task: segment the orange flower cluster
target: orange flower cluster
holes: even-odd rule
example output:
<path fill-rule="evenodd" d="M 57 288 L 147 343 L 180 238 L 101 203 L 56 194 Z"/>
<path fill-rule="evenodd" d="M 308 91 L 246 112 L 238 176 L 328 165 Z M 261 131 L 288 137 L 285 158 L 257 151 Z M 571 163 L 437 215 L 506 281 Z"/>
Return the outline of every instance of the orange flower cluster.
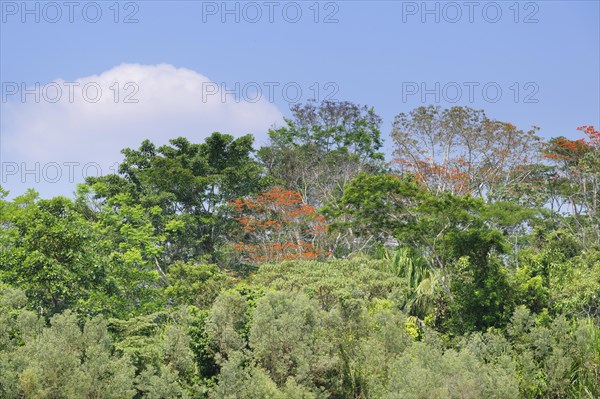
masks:
<path fill-rule="evenodd" d="M 317 238 L 325 233 L 327 229 L 325 218 L 317 213 L 314 207 L 304 204 L 300 193 L 277 186 L 253 198 L 240 198 L 229 202 L 237 216 L 235 220 L 239 222 L 240 230 L 238 241 L 232 247 L 243 261 L 255 265 L 271 261 L 279 261 L 291 259 L 315 259 L 328 253 L 318 248 L 315 243 Z"/>
<path fill-rule="evenodd" d="M 577 128 L 577 130 L 581 131 L 588 136 L 589 140 L 589 144 L 595 147 L 600 147 L 600 131 L 596 130 L 593 126 L 582 126 Z"/>
<path fill-rule="evenodd" d="M 544 152 L 543 156 L 548 159 L 569 161 L 574 162 L 587 152 L 590 148 L 585 139 L 571 140 L 561 137 L 548 144 Z"/>
<path fill-rule="evenodd" d="M 587 140 L 584 138 L 576 140 L 570 140 L 563 137 L 558 138 L 550 143 L 546 143 L 546 147 L 543 154 L 545 158 L 560 161 L 565 161 L 571 163 L 576 163 L 584 155 L 590 151 L 596 149 L 600 149 L 600 132 L 592 126 L 582 126 L 576 129 L 585 133 L 588 138 Z"/>
<path fill-rule="evenodd" d="M 543 151 L 543 156 L 561 165 L 561 169 L 560 173 L 556 175 L 555 180 L 562 179 L 578 179 L 582 184 L 586 184 L 586 177 L 585 165 L 589 165 L 586 160 L 585 155 L 591 153 L 600 151 L 600 132 L 592 126 L 582 126 L 576 129 L 583 132 L 588 137 L 575 140 L 570 140 L 563 137 L 560 137 L 548 143 L 545 143 L 545 147 Z"/>

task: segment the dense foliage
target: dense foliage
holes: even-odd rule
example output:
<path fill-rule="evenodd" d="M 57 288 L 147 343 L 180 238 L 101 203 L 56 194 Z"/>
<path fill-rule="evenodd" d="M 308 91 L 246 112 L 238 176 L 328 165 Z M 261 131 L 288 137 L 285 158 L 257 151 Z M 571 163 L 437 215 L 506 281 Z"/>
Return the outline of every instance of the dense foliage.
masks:
<path fill-rule="evenodd" d="M 386 165 L 382 154 L 381 119 L 373 109 L 346 102 L 296 105 L 284 127 L 269 132 L 269 144 L 255 152 L 252 136 L 234 137 L 216 132 L 200 144 L 180 137 L 161 147 L 145 140 L 138 149 L 123 149 L 124 160 L 117 174 L 88 179 L 72 197 L 41 199 L 33 189 L 11 199 L 0 188 L 0 398 L 416 398 L 524 398 L 600 398 L 600 224 L 598 208 L 600 185 L 600 133 L 589 125 L 580 128 L 585 137 L 574 141 L 560 136 L 543 143 L 534 133 L 487 117 L 484 112 L 463 107 L 422 107 L 396 117 L 392 131 L 394 160 Z"/>

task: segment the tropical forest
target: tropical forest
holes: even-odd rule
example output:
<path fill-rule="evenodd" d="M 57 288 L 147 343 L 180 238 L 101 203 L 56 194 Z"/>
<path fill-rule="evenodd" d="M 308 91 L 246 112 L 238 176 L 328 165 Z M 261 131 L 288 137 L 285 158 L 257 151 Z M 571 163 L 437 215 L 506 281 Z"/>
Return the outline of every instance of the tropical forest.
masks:
<path fill-rule="evenodd" d="M 200 140 L 174 136 L 165 144 L 143 140 L 137 148 L 123 148 L 117 173 L 87 177 L 84 183 L 72 185 L 73 195 L 42 198 L 32 186 L 17 194 L 0 189 L 0 399 L 137 399 L 141 398 L 282 399 L 510 399 L 600 399 L 600 132 L 582 120 L 578 138 L 567 138 L 557 131 L 551 139 L 538 137 L 539 127 L 520 127 L 473 108 L 425 106 L 397 114 L 389 127 L 372 107 L 345 101 L 310 101 L 293 105 L 285 122 L 266 131 L 264 146 L 246 132 L 215 132 Z"/>

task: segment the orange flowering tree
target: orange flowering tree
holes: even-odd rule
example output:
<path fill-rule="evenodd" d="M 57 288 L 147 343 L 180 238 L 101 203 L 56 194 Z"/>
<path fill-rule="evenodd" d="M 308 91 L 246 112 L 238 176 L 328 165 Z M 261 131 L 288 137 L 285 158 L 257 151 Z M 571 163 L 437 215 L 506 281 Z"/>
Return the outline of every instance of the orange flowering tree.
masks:
<path fill-rule="evenodd" d="M 583 132 L 588 137 L 575 140 L 570 140 L 563 137 L 555 138 L 548 142 L 543 151 L 545 158 L 553 160 L 560 164 L 564 167 L 575 166 L 582 161 L 585 155 L 591 152 L 600 150 L 600 132 L 592 126 L 582 126 L 576 129 Z"/>
<path fill-rule="evenodd" d="M 593 239 L 596 243 L 600 243 L 600 219 L 599 211 L 600 205 L 599 201 L 600 191 L 600 132 L 592 126 L 582 126 L 576 129 L 584 133 L 586 137 L 576 140 L 571 140 L 564 137 L 555 138 L 546 143 L 543 152 L 544 157 L 556 164 L 556 170 L 554 178 L 555 182 L 560 184 L 561 194 L 570 206 L 570 210 L 582 234 L 584 243 L 589 242 L 588 237 Z M 591 227 L 592 235 L 585 235 L 586 225 Z"/>
<path fill-rule="evenodd" d="M 277 186 L 255 197 L 249 197 L 239 198 L 230 202 L 240 228 L 233 245 L 233 250 L 238 254 L 241 261 L 255 265 L 271 261 L 278 261 L 292 259 L 315 259 L 329 254 L 318 247 L 318 239 L 326 233 L 327 225 L 323 216 L 318 215 L 315 208 L 302 202 L 301 193 Z"/>

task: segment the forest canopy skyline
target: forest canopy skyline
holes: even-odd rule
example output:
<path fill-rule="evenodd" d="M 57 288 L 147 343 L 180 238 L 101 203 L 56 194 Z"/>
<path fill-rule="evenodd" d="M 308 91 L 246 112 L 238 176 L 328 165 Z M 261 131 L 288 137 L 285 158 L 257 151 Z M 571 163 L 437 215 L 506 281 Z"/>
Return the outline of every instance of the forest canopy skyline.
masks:
<path fill-rule="evenodd" d="M 596 398 L 600 392 L 600 131 L 589 125 L 579 127 L 586 139 L 558 137 L 542 143 L 534 130 L 524 131 L 469 107 L 420 107 L 396 117 L 393 134 L 395 162 L 387 163 L 381 151 L 381 119 L 372 108 L 348 102 L 296 105 L 285 126 L 269 131 L 269 144 L 255 150 L 252 135 L 237 137 L 216 132 L 198 144 L 180 136 L 161 146 L 145 139 L 137 148 L 125 148 L 118 173 L 85 179 L 72 199 L 62 196 L 42 200 L 33 189 L 11 200 L 0 190 L 0 396 L 8 398 L 81 398 L 85 397 L 166 398 L 506 398 Z"/>

